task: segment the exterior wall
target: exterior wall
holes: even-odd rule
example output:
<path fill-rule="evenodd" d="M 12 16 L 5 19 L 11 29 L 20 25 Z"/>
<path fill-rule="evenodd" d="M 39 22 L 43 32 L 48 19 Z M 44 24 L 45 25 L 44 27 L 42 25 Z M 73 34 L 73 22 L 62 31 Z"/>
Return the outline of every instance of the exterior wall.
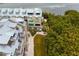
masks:
<path fill-rule="evenodd" d="M 26 23 L 24 21 L 24 24 L 23 31 L 18 34 L 20 34 L 19 38 L 21 41 L 19 45 L 17 50 L 15 51 L 15 55 L 16 55 L 20 56 L 21 54 L 21 56 L 25 54 L 24 48 L 25 48 L 27 42 L 26 39 L 26 35 L 25 28 L 26 30 L 25 26 L 26 28 Z"/>
<path fill-rule="evenodd" d="M 27 19 L 28 27 L 33 27 L 42 29 L 42 23 L 41 25 L 42 21 L 42 17 L 28 17 Z"/>
<path fill-rule="evenodd" d="M 13 16 L 20 17 L 18 16 L 24 17 L 25 16 L 30 17 L 34 16 L 37 17 L 41 17 L 42 16 L 42 12 L 40 8 L 29 8 L 31 9 L 27 8 L 29 9 L 17 8 L 0 8 L 0 16 Z M 40 14 L 39 15 L 39 13 L 40 13 Z"/>
<path fill-rule="evenodd" d="M 39 8 L 30 8 L 24 9 L 26 8 L 22 9 L 24 8 L 0 8 L 0 16 L 4 16 L 17 17 L 25 17 L 23 16 L 27 17 L 28 23 L 27 22 L 28 27 L 36 27 L 37 29 L 37 27 L 41 28 L 42 14 L 42 10 Z M 30 26 L 29 24 L 34 24 L 34 26 Z M 33 21 L 34 22 L 29 22 L 29 21 Z M 40 25 L 41 26 L 36 26 L 36 25 Z M 36 18 L 36 19 L 35 20 L 35 18 Z M 32 20 L 29 20 L 30 19 Z"/>

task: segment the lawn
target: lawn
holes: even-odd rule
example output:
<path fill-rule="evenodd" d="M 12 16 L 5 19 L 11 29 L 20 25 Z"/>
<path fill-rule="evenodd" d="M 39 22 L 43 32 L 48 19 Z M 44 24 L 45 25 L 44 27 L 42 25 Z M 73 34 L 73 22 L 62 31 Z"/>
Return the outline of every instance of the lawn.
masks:
<path fill-rule="evenodd" d="M 45 48 L 45 42 L 43 38 L 45 37 L 42 35 L 36 35 L 34 39 L 34 55 L 37 56 L 45 56 L 46 55 Z"/>

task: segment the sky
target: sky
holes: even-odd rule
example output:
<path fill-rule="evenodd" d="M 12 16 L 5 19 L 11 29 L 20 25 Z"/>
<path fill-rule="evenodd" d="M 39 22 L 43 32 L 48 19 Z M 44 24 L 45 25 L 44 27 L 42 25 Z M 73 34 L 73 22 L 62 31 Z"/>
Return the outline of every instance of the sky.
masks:
<path fill-rule="evenodd" d="M 0 8 L 40 8 L 44 11 L 43 12 L 45 11 L 56 14 L 57 15 L 63 15 L 66 10 L 75 10 L 79 11 L 79 4 L 77 3 L 0 3 Z"/>
<path fill-rule="evenodd" d="M 0 6 L 1 8 L 6 7 L 15 8 L 19 7 L 20 9 L 20 7 L 25 8 L 34 8 L 39 7 L 43 7 L 56 6 L 63 6 L 68 5 L 70 4 L 66 4 L 62 3 L 64 4 L 60 3 L 1 3 Z"/>

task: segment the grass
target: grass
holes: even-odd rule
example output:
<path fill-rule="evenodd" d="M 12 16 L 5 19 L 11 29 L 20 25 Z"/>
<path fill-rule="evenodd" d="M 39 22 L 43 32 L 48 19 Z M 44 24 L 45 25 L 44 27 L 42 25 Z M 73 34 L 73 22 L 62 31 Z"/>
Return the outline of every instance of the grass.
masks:
<path fill-rule="evenodd" d="M 34 41 L 34 55 L 37 56 L 45 56 L 46 55 L 45 48 L 45 42 L 43 38 L 45 37 L 43 35 L 39 35 L 39 34 L 35 36 Z"/>

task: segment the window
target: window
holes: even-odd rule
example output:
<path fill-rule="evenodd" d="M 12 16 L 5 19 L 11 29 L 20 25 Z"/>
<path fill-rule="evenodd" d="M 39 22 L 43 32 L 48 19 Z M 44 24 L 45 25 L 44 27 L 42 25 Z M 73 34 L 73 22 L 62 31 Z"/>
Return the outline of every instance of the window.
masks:
<path fill-rule="evenodd" d="M 21 12 L 16 12 L 16 14 L 19 14 Z"/>
<path fill-rule="evenodd" d="M 16 33 L 14 33 L 13 37 L 15 37 Z"/>
<path fill-rule="evenodd" d="M 36 13 L 36 15 L 40 15 L 40 13 Z"/>
<path fill-rule="evenodd" d="M 33 22 L 33 20 L 29 20 L 29 22 Z"/>
<path fill-rule="evenodd" d="M 33 15 L 33 13 L 28 13 L 28 15 Z"/>
<path fill-rule="evenodd" d="M 0 11 L 1 13 L 1 9 Z"/>
<path fill-rule="evenodd" d="M 22 12 L 23 15 L 27 14 L 25 13 L 27 12 Z"/>
<path fill-rule="evenodd" d="M 21 44 L 22 41 L 19 37 L 18 42 L 20 42 Z"/>
<path fill-rule="evenodd" d="M 29 24 L 29 26 L 34 26 L 34 24 Z"/>
<path fill-rule="evenodd" d="M 5 14 L 7 13 L 7 10 L 6 10 L 2 13 Z"/>
<path fill-rule="evenodd" d="M 21 46 L 20 44 L 18 47 L 18 50 L 20 50 Z"/>
<path fill-rule="evenodd" d="M 9 40 L 8 44 L 7 45 L 11 46 L 13 42 L 14 41 Z"/>
<path fill-rule="evenodd" d="M 25 22 L 20 22 L 18 23 L 23 24 Z"/>
<path fill-rule="evenodd" d="M 35 24 L 35 26 L 40 26 L 40 24 Z"/>
<path fill-rule="evenodd" d="M 9 14 L 13 14 L 13 11 L 12 11 L 10 12 L 9 13 Z"/>

